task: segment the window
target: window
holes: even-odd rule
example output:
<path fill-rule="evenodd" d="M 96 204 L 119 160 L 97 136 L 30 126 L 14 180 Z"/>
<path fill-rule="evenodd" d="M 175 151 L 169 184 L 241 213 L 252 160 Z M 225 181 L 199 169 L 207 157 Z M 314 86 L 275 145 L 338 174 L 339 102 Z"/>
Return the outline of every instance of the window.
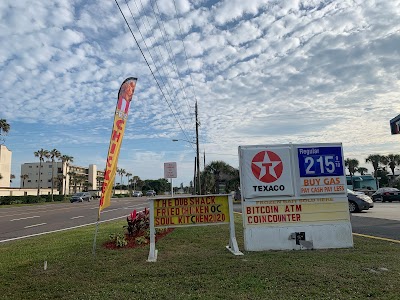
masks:
<path fill-rule="evenodd" d="M 52 168 L 52 165 L 50 163 L 49 168 Z"/>
<path fill-rule="evenodd" d="M 48 172 L 48 175 L 51 176 L 52 174 L 52 172 Z"/>
<path fill-rule="evenodd" d="M 29 168 L 32 168 L 32 166 L 29 166 Z"/>
<path fill-rule="evenodd" d="M 31 180 L 28 180 L 28 182 L 31 182 Z"/>

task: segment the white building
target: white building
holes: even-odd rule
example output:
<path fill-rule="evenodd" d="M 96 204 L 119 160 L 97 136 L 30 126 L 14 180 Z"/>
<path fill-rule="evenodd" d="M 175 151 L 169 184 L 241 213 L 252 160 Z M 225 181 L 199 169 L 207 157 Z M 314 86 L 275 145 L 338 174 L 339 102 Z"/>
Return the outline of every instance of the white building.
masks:
<path fill-rule="evenodd" d="M 0 145 L 0 173 L 2 177 L 0 180 L 0 187 L 4 187 L 6 188 L 10 187 L 11 165 L 12 153 L 10 150 L 9 151 L 5 145 Z"/>
<path fill-rule="evenodd" d="M 53 179 L 53 187 L 55 191 L 59 191 L 60 194 L 69 194 L 85 190 L 96 190 L 100 188 L 104 178 L 104 172 L 100 171 L 97 171 L 97 166 L 92 164 L 87 168 L 76 166 L 67 166 L 66 163 L 46 161 L 42 163 L 40 170 L 40 188 L 49 189 L 52 185 L 52 177 Z M 39 170 L 40 165 L 38 161 L 34 163 L 25 163 L 21 165 L 21 176 L 27 177 L 25 179 L 21 177 L 20 188 L 38 188 Z"/>

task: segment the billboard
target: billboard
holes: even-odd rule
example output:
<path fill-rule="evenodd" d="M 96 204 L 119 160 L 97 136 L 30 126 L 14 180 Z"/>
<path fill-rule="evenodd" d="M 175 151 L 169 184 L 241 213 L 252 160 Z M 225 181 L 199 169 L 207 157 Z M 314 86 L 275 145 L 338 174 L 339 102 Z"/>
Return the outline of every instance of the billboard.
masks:
<path fill-rule="evenodd" d="M 392 135 L 395 134 L 399 134 L 400 132 L 400 115 L 399 115 L 394 118 L 390 120 L 391 133 Z"/>

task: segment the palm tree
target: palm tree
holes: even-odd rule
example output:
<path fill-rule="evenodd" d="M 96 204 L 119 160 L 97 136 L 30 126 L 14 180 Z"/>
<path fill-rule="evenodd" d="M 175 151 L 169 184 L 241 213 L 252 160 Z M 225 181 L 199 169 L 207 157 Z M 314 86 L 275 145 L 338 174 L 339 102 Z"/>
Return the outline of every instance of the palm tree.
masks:
<path fill-rule="evenodd" d="M 219 193 L 219 185 L 222 180 L 226 182 L 232 179 L 236 174 L 235 169 L 231 166 L 223 161 L 213 161 L 205 167 L 203 173 L 201 177 L 205 177 L 203 180 L 204 183 L 202 184 L 205 189 L 207 188 L 215 193 Z M 206 190 L 203 191 L 206 192 Z"/>
<path fill-rule="evenodd" d="M 0 136 L 5 135 L 9 132 L 10 128 L 10 126 L 5 119 L 0 119 Z"/>
<path fill-rule="evenodd" d="M 374 175 L 376 182 L 377 187 L 378 187 L 378 183 L 377 174 L 379 167 L 380 164 L 386 164 L 386 158 L 383 156 L 376 154 L 372 154 L 374 155 L 370 155 L 365 159 L 366 163 L 370 163 L 373 165 L 374 171 Z"/>
<path fill-rule="evenodd" d="M 22 186 L 23 184 L 22 188 L 24 188 L 25 180 L 26 179 L 28 179 L 30 177 L 26 174 L 21 175 L 20 177 L 22 180 Z"/>
<path fill-rule="evenodd" d="M 354 189 L 353 175 L 354 175 L 357 170 L 358 164 L 359 166 L 359 161 L 356 159 L 347 158 L 345 161 L 345 166 L 349 168 L 348 169 L 350 174 L 351 179 L 351 183 Z"/>
<path fill-rule="evenodd" d="M 45 158 L 49 158 L 49 154 L 50 155 L 48 150 L 44 150 L 42 147 L 40 150 L 34 152 L 34 156 L 39 158 L 40 163 L 39 164 L 39 171 L 38 182 L 37 195 L 39 198 L 40 192 L 41 174 L 42 161 L 43 163 Z"/>
<path fill-rule="evenodd" d="M 12 180 L 15 179 L 15 175 L 13 174 L 11 174 L 10 177 L 10 183 L 12 183 Z"/>
<path fill-rule="evenodd" d="M 364 167 L 358 167 L 357 170 L 358 173 L 359 171 L 360 175 L 365 175 L 368 171 L 368 169 Z"/>
<path fill-rule="evenodd" d="M 51 197 L 52 201 L 54 201 L 53 197 L 54 193 L 53 194 L 54 184 L 54 179 L 55 181 L 54 174 L 54 168 L 55 160 L 56 158 L 60 158 L 61 154 L 57 149 L 54 149 L 49 152 L 49 154 L 52 162 L 52 166 L 51 177 L 52 177 L 51 184 Z"/>
<path fill-rule="evenodd" d="M 65 173 L 67 174 L 69 173 L 69 169 L 70 163 L 72 163 L 74 161 L 74 157 L 66 155 L 63 155 L 58 158 L 62 161 L 63 165 L 65 162 L 66 168 Z M 66 194 L 66 192 L 67 181 L 65 178 L 64 186 L 63 191 L 64 189 L 64 198 Z"/>
<path fill-rule="evenodd" d="M 133 175 L 133 174 L 128 172 L 124 175 L 127 177 L 128 181 L 128 191 L 132 190 L 131 189 L 129 177 Z"/>
<path fill-rule="evenodd" d="M 387 162 L 392 172 L 392 181 L 394 181 L 395 176 L 394 171 L 396 166 L 400 165 L 400 155 L 394 154 L 390 154 L 386 156 L 386 158 Z"/>
<path fill-rule="evenodd" d="M 120 193 L 121 195 L 122 193 L 122 179 L 124 174 L 126 174 L 126 173 L 125 169 L 119 168 L 121 169 L 117 169 L 117 173 L 121 176 Z"/>

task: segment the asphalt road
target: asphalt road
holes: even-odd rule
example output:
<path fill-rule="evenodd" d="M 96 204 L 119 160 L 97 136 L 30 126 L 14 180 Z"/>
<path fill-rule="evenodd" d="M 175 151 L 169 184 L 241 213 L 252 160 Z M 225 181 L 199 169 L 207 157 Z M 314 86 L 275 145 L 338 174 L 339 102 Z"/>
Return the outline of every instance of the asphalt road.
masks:
<path fill-rule="evenodd" d="M 2 207 L 0 210 L 0 243 L 32 236 L 35 236 L 56 231 L 61 231 L 84 226 L 95 224 L 97 219 L 99 201 L 75 203 L 57 203 L 15 207 Z M 147 198 L 142 197 L 138 198 L 128 198 L 112 199 L 110 206 L 102 211 L 101 218 L 101 222 L 104 222 L 121 218 L 125 218 L 133 209 L 142 210 L 147 206 Z"/>
<path fill-rule="evenodd" d="M 98 201 L 74 203 L 55 203 L 49 204 L 14 207 L 4 207 L 0 208 L 0 243 L 44 234 L 51 232 L 67 230 L 84 226 L 95 224 L 97 219 L 98 205 Z M 377 202 L 373 209 L 359 213 L 352 214 L 351 219 L 353 233 L 368 235 L 384 238 L 392 239 L 400 241 L 400 203 L 383 203 Z M 149 205 L 146 197 L 140 197 L 138 198 L 120 198 L 112 199 L 110 207 L 106 208 L 101 215 L 101 222 L 105 222 L 126 217 L 133 209 L 142 210 Z M 234 204 L 234 211 L 241 212 L 241 204 Z"/>

